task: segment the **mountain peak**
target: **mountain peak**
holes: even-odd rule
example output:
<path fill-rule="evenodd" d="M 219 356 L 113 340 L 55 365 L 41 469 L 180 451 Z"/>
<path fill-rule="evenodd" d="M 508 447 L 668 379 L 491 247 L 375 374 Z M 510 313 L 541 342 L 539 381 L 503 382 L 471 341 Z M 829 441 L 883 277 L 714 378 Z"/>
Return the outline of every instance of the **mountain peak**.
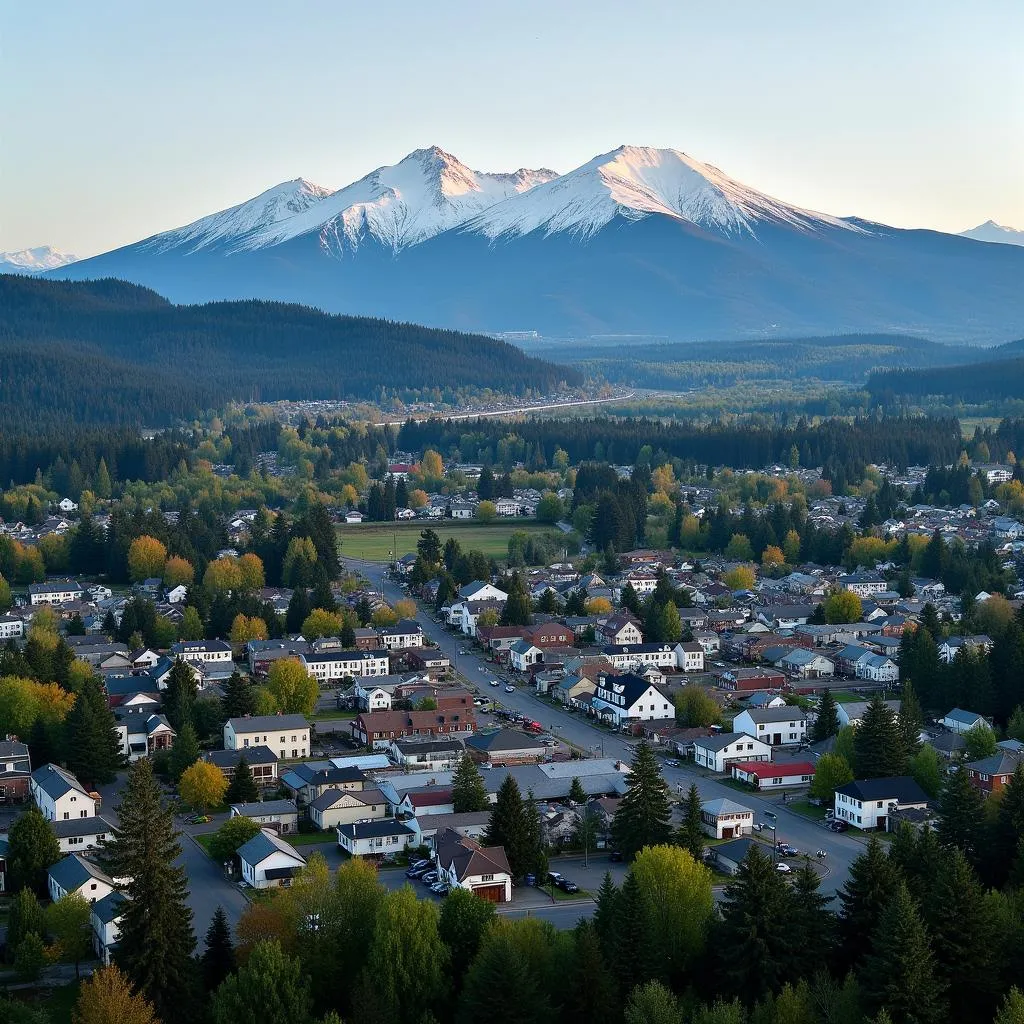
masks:
<path fill-rule="evenodd" d="M 61 267 L 77 261 L 77 257 L 48 245 L 0 253 L 0 272 L 11 273 L 33 274 Z"/>
<path fill-rule="evenodd" d="M 980 241 L 1019 245 L 1024 245 L 1024 230 L 1015 228 L 1001 224 L 992 219 L 990 219 L 974 228 L 960 232 L 961 236 Z"/>

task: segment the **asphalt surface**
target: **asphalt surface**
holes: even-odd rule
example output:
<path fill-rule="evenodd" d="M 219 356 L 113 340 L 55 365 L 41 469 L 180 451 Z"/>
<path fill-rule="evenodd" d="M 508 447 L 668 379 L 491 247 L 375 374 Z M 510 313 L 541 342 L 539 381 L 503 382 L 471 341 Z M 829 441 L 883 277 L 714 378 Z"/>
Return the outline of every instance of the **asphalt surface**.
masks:
<path fill-rule="evenodd" d="M 515 693 L 504 693 L 504 684 L 515 675 L 487 661 L 463 634 L 448 632 L 443 625 L 421 608 L 418 618 L 427 637 L 451 658 L 457 672 L 485 695 L 539 722 L 555 736 L 597 756 L 620 758 L 628 762 L 632 758 L 637 741 L 633 738 L 598 727 L 578 713 L 571 713 L 540 698 L 529 688 L 518 684 Z M 863 852 L 865 840 L 846 834 L 834 834 L 813 821 L 788 809 L 781 795 L 759 796 L 750 791 L 741 792 L 703 774 L 692 765 L 675 766 L 663 761 L 662 772 L 673 793 L 685 792 L 695 782 L 703 801 L 725 797 L 755 810 L 755 821 L 771 824 L 766 812 L 775 815 L 776 840 L 791 844 L 802 852 L 824 851 L 826 868 L 821 887 L 822 894 L 832 895 L 844 884 L 853 861 Z M 386 577 L 386 564 L 346 558 L 349 568 L 362 573 L 389 602 L 408 597 L 407 593 Z M 501 679 L 501 689 L 487 685 L 491 678 Z"/>

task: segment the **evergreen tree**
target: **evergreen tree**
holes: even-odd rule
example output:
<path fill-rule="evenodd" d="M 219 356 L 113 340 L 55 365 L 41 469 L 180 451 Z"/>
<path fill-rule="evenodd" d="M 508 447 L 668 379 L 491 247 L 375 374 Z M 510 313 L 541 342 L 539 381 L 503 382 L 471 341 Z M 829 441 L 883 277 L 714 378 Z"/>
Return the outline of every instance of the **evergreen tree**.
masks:
<path fill-rule="evenodd" d="M 111 783 L 123 764 L 123 756 L 116 730 L 116 722 L 96 679 L 91 677 L 84 682 L 65 721 L 67 766 L 84 784 L 91 785 Z"/>
<path fill-rule="evenodd" d="M 321 575 L 314 587 L 310 601 L 311 609 L 322 609 L 329 612 L 334 613 L 338 611 L 338 605 L 326 576 Z"/>
<path fill-rule="evenodd" d="M 696 861 L 701 862 L 703 857 L 707 839 L 702 820 L 702 802 L 696 784 L 691 784 L 682 808 L 682 821 L 677 836 L 677 840 L 680 846 L 687 850 Z"/>
<path fill-rule="evenodd" d="M 822 693 L 816 719 L 811 734 L 811 743 L 818 743 L 836 735 L 839 731 L 840 725 L 838 717 L 836 702 L 831 690 L 827 688 Z"/>
<path fill-rule="evenodd" d="M 232 942 L 230 928 L 223 907 L 217 906 L 205 939 L 205 947 L 200 960 L 204 987 L 207 993 L 213 993 L 225 979 L 235 970 L 236 964 L 235 950 Z"/>
<path fill-rule="evenodd" d="M 794 978 L 808 978 L 819 968 L 823 959 L 828 959 L 834 942 L 835 928 L 835 919 L 828 907 L 834 897 L 822 895 L 819 891 L 821 878 L 808 859 L 795 873 L 790 893 L 790 920 L 793 936 Z"/>
<path fill-rule="evenodd" d="M 299 586 L 294 589 L 286 611 L 285 621 L 287 634 L 300 634 L 302 625 L 308 617 L 312 609 L 308 594 L 304 587 Z"/>
<path fill-rule="evenodd" d="M 442 905 L 438 925 L 438 933 L 449 951 L 451 958 L 451 975 L 456 987 L 460 986 L 467 970 L 478 952 L 485 933 L 495 919 L 495 906 L 466 889 L 456 888 L 451 892 Z"/>
<path fill-rule="evenodd" d="M 485 936 L 478 953 L 467 972 L 455 1019 L 458 1024 L 481 1024 L 488 1021 L 500 1021 L 504 1024 L 553 1024 L 549 999 L 526 954 L 517 942 L 509 922 L 498 922 Z"/>
<path fill-rule="evenodd" d="M 587 800 L 587 796 L 584 788 L 578 776 L 574 776 L 571 781 L 570 790 L 568 796 L 569 801 L 579 806 L 586 804 Z"/>
<path fill-rule="evenodd" d="M 900 710 L 897 716 L 897 723 L 903 748 L 908 761 L 918 753 L 921 747 L 920 735 L 924 722 L 924 717 L 911 680 L 907 679 L 901 686 L 901 703 Z"/>
<path fill-rule="evenodd" d="M 777 990 L 793 973 L 794 946 L 788 911 L 790 902 L 789 890 L 769 855 L 755 844 L 749 850 L 732 881 L 726 886 L 715 944 L 730 951 L 730 955 L 721 962 L 722 979 L 727 993 L 750 999 L 762 997 Z"/>
<path fill-rule="evenodd" d="M 135 987 L 153 1002 L 162 1020 L 178 1019 L 182 1012 L 182 1003 L 190 989 L 193 969 L 192 953 L 195 943 L 192 927 L 192 913 L 187 904 L 188 886 L 185 870 L 174 862 L 182 852 L 173 825 L 173 811 L 161 805 L 160 792 L 149 760 L 143 758 L 131 766 L 118 810 L 120 826 L 105 851 L 105 864 L 112 877 L 127 880 L 123 890 L 127 898 L 121 920 L 117 961 Z"/>
<path fill-rule="evenodd" d="M 906 756 L 895 716 L 880 694 L 876 694 L 869 703 L 854 736 L 855 768 L 856 778 L 863 779 L 898 776 L 903 775 L 906 769 Z"/>
<path fill-rule="evenodd" d="M 967 771 L 962 769 L 948 775 L 938 803 L 937 835 L 941 843 L 948 848 L 961 850 L 974 867 L 980 866 L 985 832 L 985 816 L 983 799 L 971 782 Z"/>
<path fill-rule="evenodd" d="M 542 826 L 539 812 L 533 792 L 529 790 L 523 806 L 525 825 L 526 844 L 525 848 L 526 862 L 526 870 L 540 880 L 547 874 L 548 866 L 548 858 L 544 847 Z"/>
<path fill-rule="evenodd" d="M 593 918 L 593 922 L 601 942 L 605 948 L 611 948 L 617 926 L 617 920 L 619 889 L 615 886 L 610 873 L 606 871 L 597 893 L 596 906 Z"/>
<path fill-rule="evenodd" d="M 614 845 L 627 859 L 631 859 L 646 846 L 671 843 L 672 827 L 668 788 L 662 776 L 656 759 L 650 747 L 645 741 L 641 741 L 636 748 L 628 780 L 627 790 L 613 819 L 611 830 Z"/>
<path fill-rule="evenodd" d="M 236 1024 L 240 1021 L 258 1020 L 264 1024 L 312 1024 L 312 1005 L 309 982 L 298 959 L 285 953 L 277 939 L 258 941 L 248 958 L 235 974 L 229 975 L 217 990 L 211 1004 L 212 1019 L 217 1024 Z"/>
<path fill-rule="evenodd" d="M 895 867 L 887 858 L 880 841 L 872 836 L 865 851 L 851 865 L 849 877 L 838 895 L 839 902 L 838 933 L 838 955 L 844 966 L 849 967 L 859 963 L 869 950 L 871 937 L 877 927 L 894 885 L 901 880 Z"/>
<path fill-rule="evenodd" d="M 639 597 L 631 582 L 627 581 L 621 592 L 620 604 L 623 609 L 630 612 L 635 616 L 640 617 L 641 613 L 641 605 Z"/>
<path fill-rule="evenodd" d="M 251 803 L 259 801 L 260 793 L 244 754 L 240 757 L 225 796 L 225 802 L 229 804 Z"/>
<path fill-rule="evenodd" d="M 639 984 L 648 979 L 653 974 L 649 960 L 650 939 L 642 896 L 637 880 L 633 873 L 629 872 L 617 897 L 611 944 L 611 962 L 618 981 L 619 993 L 624 994 L 630 992 Z"/>
<path fill-rule="evenodd" d="M 531 606 L 530 599 L 521 578 L 518 573 L 512 573 L 509 584 L 508 597 L 501 614 L 500 624 L 506 626 L 524 626 L 531 624 Z"/>
<path fill-rule="evenodd" d="M 9 905 L 9 914 L 5 941 L 9 960 L 27 935 L 34 934 L 41 936 L 46 934 L 47 923 L 45 913 L 33 888 L 26 886 L 17 890 Z"/>
<path fill-rule="evenodd" d="M 479 812 L 486 810 L 490 807 L 489 797 L 481 774 L 469 754 L 464 754 L 454 772 L 452 778 L 452 802 L 456 813 Z"/>
<path fill-rule="evenodd" d="M 569 975 L 566 979 L 567 991 L 565 995 L 565 1004 L 559 1018 L 571 1024 L 614 1024 L 619 1018 L 614 980 L 603 955 L 600 939 L 592 922 L 581 920 L 573 932 L 574 944 L 572 962 Z"/>
<path fill-rule="evenodd" d="M 1007 879 L 1018 855 L 1021 839 L 1024 835 L 1024 764 L 1019 764 L 1003 790 L 988 834 L 988 878 L 995 885 L 1002 886 Z"/>
<path fill-rule="evenodd" d="M 30 763 L 34 766 L 38 767 L 51 763 L 57 763 L 63 760 L 61 736 L 62 724 L 45 718 L 41 716 L 36 719 L 32 726 L 27 743 L 30 755 Z"/>
<path fill-rule="evenodd" d="M 871 951 L 864 962 L 861 977 L 866 1002 L 873 1011 L 885 1010 L 895 1024 L 937 1024 L 947 1018 L 947 1007 L 944 999 L 945 981 L 937 971 L 927 932 L 918 909 L 903 881 L 898 880 L 871 935 Z"/>
<path fill-rule="evenodd" d="M 513 878 L 519 883 L 529 871 L 532 860 L 529 847 L 530 834 L 521 793 L 513 776 L 507 775 L 498 791 L 496 801 L 491 812 L 483 845 L 492 846 L 502 846 L 505 850 Z"/>
<path fill-rule="evenodd" d="M 193 710 L 198 691 L 196 680 L 192 669 L 181 658 L 177 658 L 168 675 L 167 684 L 164 699 L 164 713 L 175 732 L 180 732 L 185 724 L 193 722 Z"/>
<path fill-rule="evenodd" d="M 170 755 L 170 771 L 171 777 L 176 784 L 184 772 L 199 759 L 200 749 L 196 732 L 191 722 L 187 722 L 177 734 Z"/>
<path fill-rule="evenodd" d="M 37 807 L 31 806 L 16 818 L 9 828 L 7 862 L 10 881 L 9 892 L 26 887 L 41 895 L 47 895 L 46 871 L 49 867 L 62 858 L 59 843 L 53 828 Z"/>
<path fill-rule="evenodd" d="M 238 718 L 254 714 L 256 710 L 256 697 L 254 687 L 249 679 L 236 670 L 231 675 L 224 685 L 224 694 L 222 702 L 223 712 L 226 718 Z"/>

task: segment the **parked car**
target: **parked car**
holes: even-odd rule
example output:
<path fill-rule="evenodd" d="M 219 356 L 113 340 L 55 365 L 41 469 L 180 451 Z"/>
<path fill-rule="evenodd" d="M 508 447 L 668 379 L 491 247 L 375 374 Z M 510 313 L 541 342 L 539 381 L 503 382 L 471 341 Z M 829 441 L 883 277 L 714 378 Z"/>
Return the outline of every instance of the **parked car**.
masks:
<path fill-rule="evenodd" d="M 509 684 L 504 687 L 504 692 L 509 693 L 514 693 L 516 689 L 514 685 Z"/>
<path fill-rule="evenodd" d="M 425 885 L 429 886 L 438 881 L 439 876 L 436 870 L 432 870 L 424 873 L 420 879 Z"/>
<path fill-rule="evenodd" d="M 498 680 L 496 679 L 491 679 L 489 684 L 493 687 L 498 687 L 500 684 Z"/>
<path fill-rule="evenodd" d="M 794 857 L 799 856 L 800 852 L 797 848 L 787 843 L 780 842 L 777 847 L 779 854 L 785 857 Z"/>
<path fill-rule="evenodd" d="M 574 893 L 579 891 L 578 885 L 565 877 L 560 873 L 555 871 L 548 872 L 549 883 L 562 890 L 568 893 Z"/>
<path fill-rule="evenodd" d="M 447 895 L 449 888 L 445 882 L 437 881 L 430 886 L 430 891 L 436 895 Z"/>
<path fill-rule="evenodd" d="M 780 873 L 786 874 L 791 872 L 791 867 L 787 863 L 783 862 L 779 862 L 776 866 L 776 870 Z"/>
<path fill-rule="evenodd" d="M 828 823 L 829 830 L 838 833 L 849 831 L 850 825 L 846 822 L 838 819 L 834 819 Z"/>
<path fill-rule="evenodd" d="M 610 862 L 618 863 L 623 861 L 623 854 L 619 851 L 614 850 L 610 852 L 609 858 Z"/>

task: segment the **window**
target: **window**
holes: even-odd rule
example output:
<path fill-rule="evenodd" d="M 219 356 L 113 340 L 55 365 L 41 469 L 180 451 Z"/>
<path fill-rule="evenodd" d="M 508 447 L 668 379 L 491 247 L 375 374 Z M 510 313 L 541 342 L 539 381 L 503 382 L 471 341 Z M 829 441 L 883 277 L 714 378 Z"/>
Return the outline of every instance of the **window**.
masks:
<path fill-rule="evenodd" d="M 89 816 L 89 812 L 87 810 L 83 810 L 79 813 L 81 818 L 85 818 Z"/>
<path fill-rule="evenodd" d="M 989 781 L 989 777 L 990 778 L 988 774 L 981 774 L 980 777 L 981 781 L 985 782 Z"/>
<path fill-rule="evenodd" d="M 70 813 L 68 812 L 63 812 L 63 819 L 67 821 L 70 817 Z"/>
<path fill-rule="evenodd" d="M 879 809 L 880 809 L 884 806 L 882 801 L 878 801 L 875 806 Z"/>

